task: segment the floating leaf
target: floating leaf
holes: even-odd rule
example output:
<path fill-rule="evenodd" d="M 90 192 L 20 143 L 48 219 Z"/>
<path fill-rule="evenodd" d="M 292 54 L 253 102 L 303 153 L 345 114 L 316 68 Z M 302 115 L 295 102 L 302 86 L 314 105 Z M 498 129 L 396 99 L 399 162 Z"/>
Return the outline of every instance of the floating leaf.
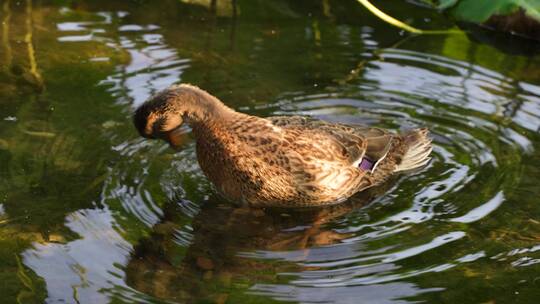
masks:
<path fill-rule="evenodd" d="M 485 25 L 493 29 L 505 32 L 515 33 L 535 39 L 540 40 L 540 0 L 423 0 L 439 9 L 443 10 L 458 20 L 473 23 Z"/>
<path fill-rule="evenodd" d="M 439 9 L 448 10 L 450 14 L 459 19 L 465 21 L 477 23 L 481 23 L 486 21 L 491 17 L 497 15 L 505 16 L 516 12 L 521 9 L 529 16 L 540 21 L 540 0 L 439 0 L 434 3 L 430 1 L 431 3 L 436 5 Z"/>

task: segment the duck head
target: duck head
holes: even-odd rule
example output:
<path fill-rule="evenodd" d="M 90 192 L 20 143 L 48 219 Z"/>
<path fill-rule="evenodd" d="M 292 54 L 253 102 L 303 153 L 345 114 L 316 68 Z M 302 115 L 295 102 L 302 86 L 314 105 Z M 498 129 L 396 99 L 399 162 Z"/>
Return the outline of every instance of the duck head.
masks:
<path fill-rule="evenodd" d="M 216 118 L 220 115 L 230 110 L 216 98 L 198 87 L 186 84 L 174 85 L 154 95 L 145 102 L 134 111 L 133 120 L 134 124 L 140 135 L 146 138 L 155 139 L 163 139 L 173 144 L 174 138 L 181 132 L 180 128 L 185 121 L 189 124 L 200 123 L 205 123 Z"/>

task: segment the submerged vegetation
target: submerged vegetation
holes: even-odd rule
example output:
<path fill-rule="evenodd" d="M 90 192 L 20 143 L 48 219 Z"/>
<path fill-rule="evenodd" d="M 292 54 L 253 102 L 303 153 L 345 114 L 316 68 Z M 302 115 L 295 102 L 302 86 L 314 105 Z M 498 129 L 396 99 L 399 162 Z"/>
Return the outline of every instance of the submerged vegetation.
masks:
<path fill-rule="evenodd" d="M 337 303 L 350 301 L 513 302 L 527 303 L 537 298 L 539 289 L 540 217 L 538 181 L 540 177 L 540 60 L 536 44 L 468 27 L 464 34 L 408 35 L 378 19 L 356 1 L 237 0 L 233 1 L 20 1 L 1 1 L 0 94 L 0 297 L 7 303 L 77 302 L 82 303 L 119 303 L 176 301 L 248 303 L 299 302 Z M 139 139 L 129 120 L 132 109 L 158 90 L 178 81 L 194 83 L 214 93 L 234 109 L 257 115 L 310 115 L 335 122 L 368 124 L 393 129 L 427 126 L 434 131 L 434 163 L 414 176 L 402 176 L 337 208 L 299 214 L 286 210 L 251 210 L 221 200 L 197 167 L 193 141 L 187 136 L 180 152 Z M 405 1 L 373 1 L 382 12 L 424 31 L 459 28 L 438 9 L 459 19 L 459 11 L 473 12 L 471 1 L 430 1 L 431 7 Z M 515 1 L 500 1 L 494 14 L 516 12 Z M 487 19 L 476 16 L 473 22 L 484 23 Z"/>

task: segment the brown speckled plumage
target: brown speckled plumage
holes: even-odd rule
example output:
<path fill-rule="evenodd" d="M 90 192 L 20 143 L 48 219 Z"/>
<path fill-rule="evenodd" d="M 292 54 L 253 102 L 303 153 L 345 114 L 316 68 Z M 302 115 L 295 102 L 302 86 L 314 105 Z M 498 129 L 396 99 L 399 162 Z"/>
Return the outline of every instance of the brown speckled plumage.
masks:
<path fill-rule="evenodd" d="M 196 139 L 198 161 L 203 171 L 220 192 L 229 199 L 257 206 L 278 206 L 293 207 L 326 205 L 341 202 L 357 192 L 381 183 L 395 172 L 417 168 L 428 162 L 431 149 L 431 142 L 425 129 L 414 130 L 400 136 L 378 128 L 342 125 L 298 116 L 286 116 L 262 118 L 237 112 L 227 107 L 216 98 L 196 87 L 189 85 L 177 85 L 159 93 L 137 109 L 133 120 L 141 135 L 150 138 L 160 138 L 172 142 L 176 132 L 184 120 L 191 126 Z M 377 164 L 371 169 L 363 169 L 358 166 L 364 157 Z"/>

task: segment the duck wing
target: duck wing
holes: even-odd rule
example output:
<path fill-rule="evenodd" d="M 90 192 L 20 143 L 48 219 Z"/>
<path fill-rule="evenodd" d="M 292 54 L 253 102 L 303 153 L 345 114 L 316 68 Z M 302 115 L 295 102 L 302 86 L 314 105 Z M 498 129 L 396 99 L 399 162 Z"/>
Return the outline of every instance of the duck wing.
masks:
<path fill-rule="evenodd" d="M 346 127 L 351 129 L 352 132 L 366 139 L 367 145 L 366 152 L 363 161 L 366 161 L 366 167 L 372 172 L 375 170 L 380 162 L 385 159 L 388 154 L 397 135 L 381 128 L 364 126 L 353 126 L 347 125 Z M 361 162 L 360 167 L 364 166 Z"/>
<path fill-rule="evenodd" d="M 280 116 L 278 117 L 272 117 L 268 118 L 273 124 L 283 130 L 286 138 L 289 142 L 293 143 L 295 147 L 305 148 L 305 153 L 314 153 L 313 156 L 320 160 L 346 162 L 352 165 L 361 160 L 365 153 L 367 147 L 365 139 L 361 136 L 348 131 L 338 125 L 320 120 L 297 116 Z M 319 151 L 324 151 L 324 153 L 316 153 Z"/>
<path fill-rule="evenodd" d="M 376 169 L 377 165 L 386 157 L 391 147 L 396 135 L 380 128 L 357 125 L 338 124 L 310 118 L 298 116 L 276 116 L 267 118 L 275 125 L 286 130 L 301 130 L 304 136 L 315 142 L 320 140 L 333 142 L 335 146 L 341 148 L 341 157 L 346 159 L 352 165 L 359 166 L 372 172 Z M 337 151 L 333 156 L 338 156 Z"/>

